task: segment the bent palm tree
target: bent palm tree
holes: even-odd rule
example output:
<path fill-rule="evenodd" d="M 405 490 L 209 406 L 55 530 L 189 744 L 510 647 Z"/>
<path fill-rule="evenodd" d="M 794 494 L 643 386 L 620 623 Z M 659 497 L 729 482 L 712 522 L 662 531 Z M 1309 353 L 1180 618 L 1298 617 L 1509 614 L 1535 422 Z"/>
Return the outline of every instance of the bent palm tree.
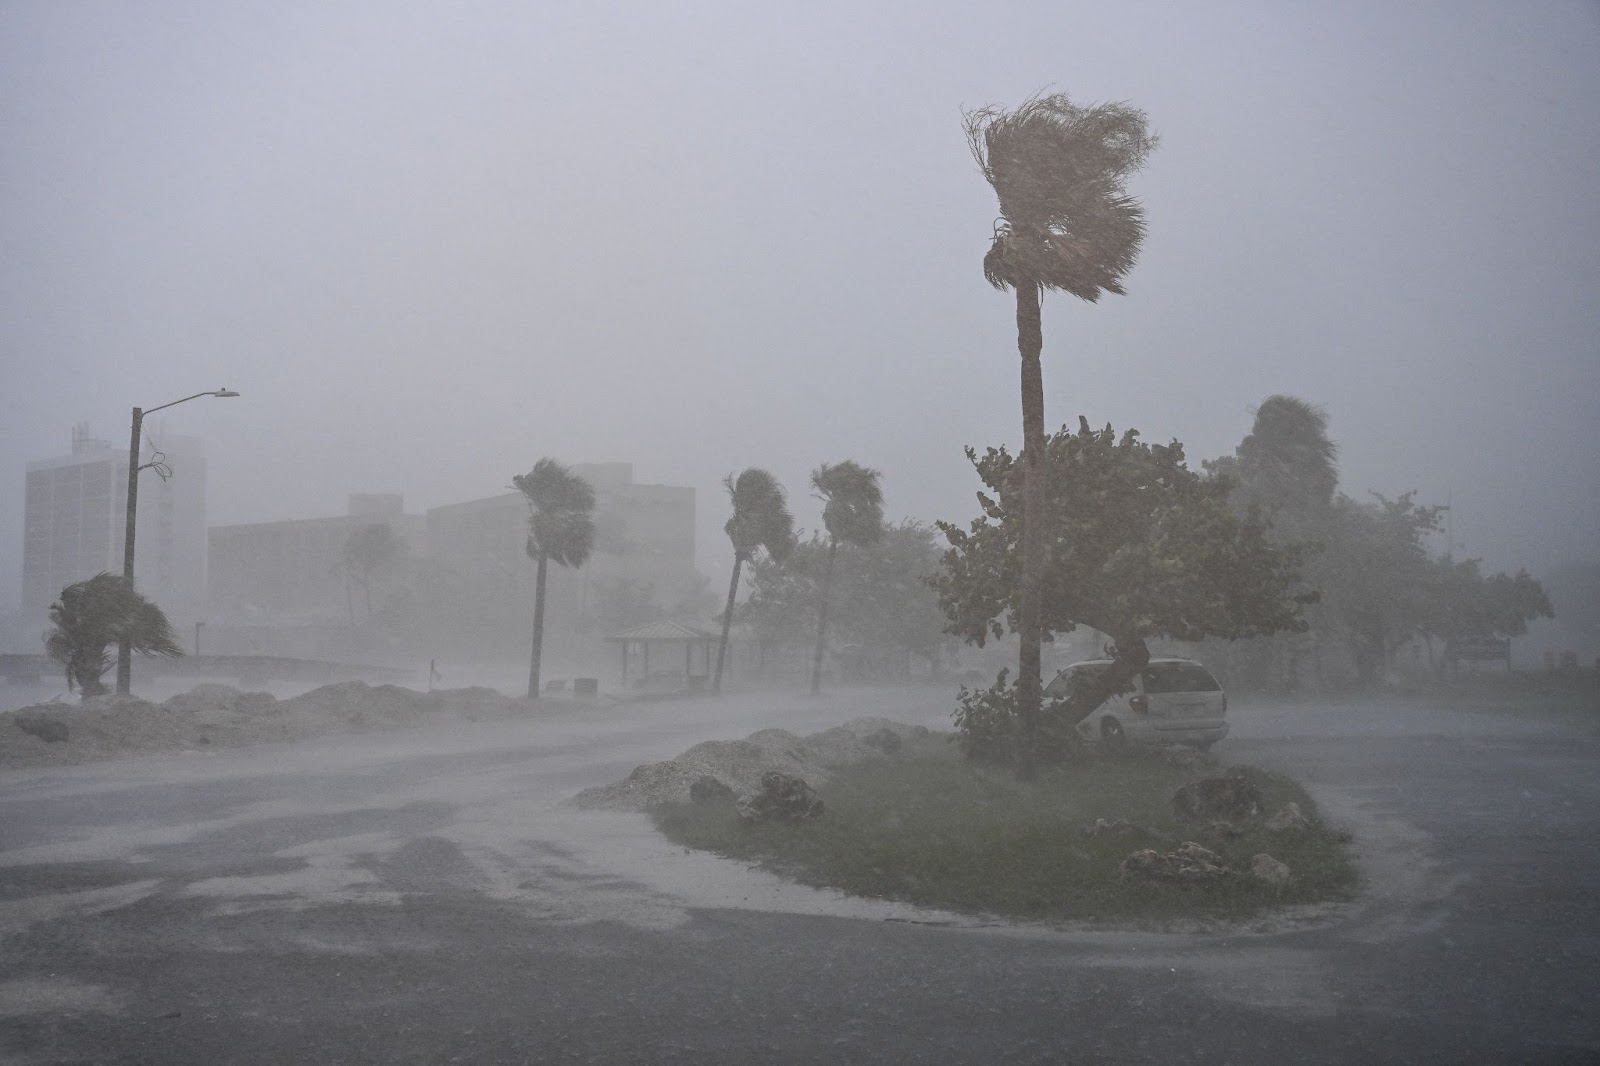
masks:
<path fill-rule="evenodd" d="M 1025 776 L 1033 771 L 1040 705 L 1041 583 L 1045 559 L 1040 464 L 1045 445 L 1041 352 L 1040 293 L 1047 289 L 1064 291 L 1093 303 L 1104 292 L 1123 294 L 1121 280 L 1136 260 L 1145 230 L 1144 209 L 1123 189 L 1126 178 L 1142 166 L 1155 143 L 1142 112 L 1122 104 L 1076 105 L 1064 94 L 1034 96 L 1010 112 L 988 106 L 964 114 L 965 129 L 973 155 L 998 197 L 1000 216 L 983 266 L 985 278 L 997 289 L 1015 291 L 1018 346 L 1021 359 L 1023 539 L 1018 612 L 1020 642 L 1017 709 L 1023 742 L 1019 768 Z"/>
<path fill-rule="evenodd" d="M 47 655 L 64 666 L 70 691 L 75 686 L 86 697 L 104 694 L 107 690 L 100 679 L 113 662 L 107 647 L 127 639 L 132 650 L 143 654 L 177 657 L 183 654 L 168 619 L 158 606 L 139 595 L 124 577 L 103 572 L 89 579 L 67 586 L 48 612 L 54 627 L 45 637 Z"/>
<path fill-rule="evenodd" d="M 591 553 L 595 538 L 595 493 L 590 483 L 553 459 L 543 457 L 528 474 L 515 476 L 512 484 L 526 497 L 530 510 L 530 532 L 525 546 L 529 557 L 537 561 L 534 623 L 528 693 L 530 700 L 539 698 L 545 600 L 548 562 L 553 561 L 565 567 L 582 567 Z"/>
<path fill-rule="evenodd" d="M 861 548 L 877 543 L 883 532 L 882 496 L 879 471 L 863 467 L 850 459 L 836 464 L 824 464 L 812 473 L 811 482 L 816 495 L 824 501 L 823 521 L 831 539 L 820 593 L 817 634 L 811 680 L 812 695 L 820 694 L 822 663 L 825 645 L 829 594 L 837 552 L 841 541 Z"/>
<path fill-rule="evenodd" d="M 723 480 L 734 510 L 724 528 L 734 547 L 734 563 L 723 620 L 712 690 L 720 691 L 732 618 L 742 565 L 752 560 L 757 549 L 764 549 L 770 558 L 781 563 L 789 555 L 794 543 L 793 519 L 787 507 L 784 489 L 767 470 L 752 467 L 744 470 L 736 478 L 731 474 Z"/>

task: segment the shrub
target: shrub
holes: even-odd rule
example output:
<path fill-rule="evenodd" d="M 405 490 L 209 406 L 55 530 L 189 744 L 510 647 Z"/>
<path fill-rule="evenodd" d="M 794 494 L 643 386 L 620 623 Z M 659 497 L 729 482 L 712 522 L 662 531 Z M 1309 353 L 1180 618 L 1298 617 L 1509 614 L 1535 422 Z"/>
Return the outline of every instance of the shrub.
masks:
<path fill-rule="evenodd" d="M 965 756 L 974 761 L 1009 765 L 1016 761 L 1020 744 L 1020 730 L 1017 712 L 1017 686 L 1008 682 L 1009 668 L 1002 668 L 993 685 L 985 689 L 969 689 L 962 685 L 957 696 L 957 708 L 953 714 L 958 745 Z M 1068 699 L 1046 699 L 1041 706 L 1037 756 L 1042 763 L 1059 762 L 1083 753 L 1083 742 L 1068 714 Z"/>

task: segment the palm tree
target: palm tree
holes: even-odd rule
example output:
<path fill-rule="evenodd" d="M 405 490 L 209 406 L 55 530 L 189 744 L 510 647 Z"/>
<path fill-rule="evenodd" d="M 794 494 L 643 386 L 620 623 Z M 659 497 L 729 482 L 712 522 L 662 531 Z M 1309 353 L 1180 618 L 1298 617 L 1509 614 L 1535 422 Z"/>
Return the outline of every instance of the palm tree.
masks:
<path fill-rule="evenodd" d="M 530 699 L 539 698 L 545 599 L 548 563 L 552 560 L 565 567 L 580 567 L 587 561 L 595 541 L 595 493 L 589 482 L 553 459 L 542 457 L 528 474 L 515 476 L 512 483 L 525 497 L 530 507 L 530 532 L 525 546 L 529 557 L 537 561 L 534 623 L 528 694 Z"/>
<path fill-rule="evenodd" d="M 863 467 L 850 459 L 836 464 L 824 464 L 811 475 L 811 483 L 816 495 L 824 501 L 823 521 L 829 536 L 829 547 L 820 594 L 817 634 L 811 681 L 811 694 L 819 695 L 828 613 L 828 600 L 836 555 L 841 542 L 864 548 L 876 543 L 883 534 L 882 496 L 879 471 Z"/>
<path fill-rule="evenodd" d="M 744 470 L 736 478 L 731 474 L 723 480 L 734 510 L 724 528 L 734 547 L 734 563 L 723 620 L 712 691 L 720 691 L 732 618 L 742 565 L 753 558 L 757 549 L 763 549 L 770 558 L 780 563 L 787 558 L 794 544 L 793 518 L 787 507 L 784 490 L 774 477 L 764 469 L 751 467 Z"/>
<path fill-rule="evenodd" d="M 1338 482 L 1337 445 L 1327 435 L 1328 416 L 1319 407 L 1297 398 L 1281 394 L 1270 396 L 1258 407 L 1252 430 L 1236 448 L 1238 480 L 1250 499 L 1278 521 L 1286 517 L 1298 535 L 1309 534 L 1308 519 L 1321 517 L 1332 505 Z"/>
<path fill-rule="evenodd" d="M 1018 344 L 1021 361 L 1023 536 L 1018 628 L 1020 639 L 1017 709 L 1023 742 L 1019 768 L 1026 777 L 1032 770 L 1040 707 L 1041 584 L 1045 559 L 1039 467 L 1045 446 L 1041 351 L 1040 293 L 1046 289 L 1063 291 L 1094 303 L 1103 292 L 1123 294 L 1121 280 L 1134 264 L 1146 229 L 1143 208 L 1125 192 L 1125 179 L 1142 166 L 1156 142 L 1141 111 L 1120 103 L 1079 106 L 1064 94 L 1034 95 L 1011 112 L 988 106 L 963 114 L 970 149 L 998 198 L 1000 214 L 983 267 L 985 277 L 996 289 L 1015 291 Z"/>
<path fill-rule="evenodd" d="M 363 589 L 367 620 L 371 622 L 373 614 L 371 592 L 373 580 L 376 574 L 393 566 L 405 549 L 389 525 L 380 522 L 361 525 L 351 530 L 347 536 L 342 549 L 340 568 L 346 579 L 347 606 L 350 610 L 353 624 L 354 613 L 349 600 L 349 583 L 352 577 Z"/>
<path fill-rule="evenodd" d="M 106 648 L 127 639 L 133 652 L 174 658 L 183 654 L 168 619 L 158 606 L 139 595 L 124 577 L 103 572 L 87 580 L 67 586 L 48 612 L 54 628 L 45 635 L 46 653 L 65 667 L 69 690 L 76 686 L 85 698 L 107 692 L 100 679 L 113 661 Z"/>

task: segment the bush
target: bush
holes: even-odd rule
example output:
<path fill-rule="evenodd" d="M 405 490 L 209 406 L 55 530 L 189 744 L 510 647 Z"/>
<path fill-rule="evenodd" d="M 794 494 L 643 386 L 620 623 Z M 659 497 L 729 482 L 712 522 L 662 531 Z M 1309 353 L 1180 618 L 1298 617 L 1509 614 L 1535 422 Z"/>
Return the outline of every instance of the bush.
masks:
<path fill-rule="evenodd" d="M 1017 685 L 1007 683 L 1010 668 L 1003 668 L 990 688 L 969 690 L 963 684 L 957 695 L 958 706 L 953 715 L 958 746 L 967 758 L 980 762 L 1009 765 L 1016 761 L 1020 745 L 1020 723 L 1017 711 Z M 1060 762 L 1083 753 L 1083 742 L 1068 714 L 1068 701 L 1064 699 L 1045 699 L 1041 705 L 1037 756 L 1045 763 Z"/>

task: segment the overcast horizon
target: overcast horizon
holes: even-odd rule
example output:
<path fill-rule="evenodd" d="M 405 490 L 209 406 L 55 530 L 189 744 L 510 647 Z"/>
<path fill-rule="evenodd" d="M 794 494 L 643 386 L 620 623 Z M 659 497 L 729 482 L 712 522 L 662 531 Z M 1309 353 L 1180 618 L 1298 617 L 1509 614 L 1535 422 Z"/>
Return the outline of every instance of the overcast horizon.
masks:
<path fill-rule="evenodd" d="M 241 398 L 197 400 L 155 417 L 166 430 L 206 441 L 209 526 L 341 514 L 351 492 L 403 492 L 408 512 L 498 494 L 539 458 L 633 464 L 635 480 L 697 489 L 697 561 L 715 586 L 726 571 L 724 474 L 764 465 L 787 486 L 802 526 L 819 524 L 805 478 L 821 462 L 852 458 L 883 471 L 889 517 L 968 521 L 978 483 L 961 449 L 1018 442 L 1020 429 L 1013 299 L 988 287 L 979 270 L 997 207 L 962 138 L 962 107 L 1015 104 L 1041 88 L 1143 108 L 1162 141 L 1134 185 L 1150 229 L 1124 298 L 1044 298 L 1046 424 L 1107 423 L 1184 444 L 1191 464 L 1234 451 L 1261 399 L 1284 392 L 1323 407 L 1340 450 L 1341 490 L 1451 503 L 1456 553 L 1541 575 L 1566 562 L 1600 562 L 1600 342 L 1600 9 L 1591 3 L 1171 7 L 1159 4 L 817 5 L 791 10 L 722 3 L 647 5 L 152 3 L 19 3 L 0 8 L 0 315 L 6 394 L 0 437 L 0 616 L 18 609 L 25 464 L 67 453 L 74 422 L 125 448 L 130 410 L 225 385 Z"/>

